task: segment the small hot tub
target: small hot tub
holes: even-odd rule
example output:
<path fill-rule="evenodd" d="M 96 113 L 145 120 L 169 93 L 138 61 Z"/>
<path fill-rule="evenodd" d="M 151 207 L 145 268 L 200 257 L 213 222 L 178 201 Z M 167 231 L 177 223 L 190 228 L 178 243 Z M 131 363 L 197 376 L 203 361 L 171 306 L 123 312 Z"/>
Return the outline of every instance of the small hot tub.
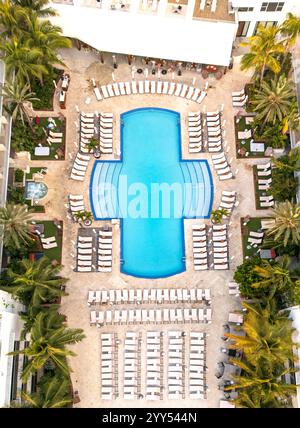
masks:
<path fill-rule="evenodd" d="M 41 199 L 45 197 L 48 191 L 48 188 L 44 183 L 40 182 L 28 181 L 26 183 L 26 198 L 29 199 Z"/>

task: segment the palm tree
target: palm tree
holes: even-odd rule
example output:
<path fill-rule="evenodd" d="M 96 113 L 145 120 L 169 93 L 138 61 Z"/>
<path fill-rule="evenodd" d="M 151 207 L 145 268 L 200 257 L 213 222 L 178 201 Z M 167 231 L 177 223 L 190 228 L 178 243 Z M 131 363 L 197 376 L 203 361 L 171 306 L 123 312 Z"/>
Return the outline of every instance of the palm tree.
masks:
<path fill-rule="evenodd" d="M 255 75 L 260 75 L 260 82 L 262 82 L 266 67 L 268 68 L 276 74 L 280 72 L 281 67 L 278 58 L 278 54 L 284 52 L 284 48 L 282 44 L 276 40 L 278 33 L 278 27 L 267 27 L 259 26 L 256 35 L 249 38 L 249 42 L 242 43 L 241 45 L 250 47 L 250 52 L 246 53 L 242 58 L 240 67 L 242 71 L 254 68 L 255 70 Z"/>
<path fill-rule="evenodd" d="M 60 376 L 58 375 L 48 379 L 45 383 L 39 385 L 40 387 L 38 392 L 33 394 L 29 394 L 24 392 L 21 393 L 21 398 L 33 408 L 61 408 L 69 406 L 72 402 L 70 394 L 70 380 L 66 377 Z"/>
<path fill-rule="evenodd" d="M 229 215 L 229 211 L 223 208 L 219 208 L 221 209 L 213 210 L 211 212 L 211 221 L 216 224 L 220 224 L 222 221 L 223 217 L 228 217 Z"/>
<path fill-rule="evenodd" d="M 6 66 L 6 71 L 9 76 L 14 76 L 18 80 L 20 84 L 24 84 L 27 82 L 30 86 L 30 78 L 35 77 L 41 79 L 43 74 L 48 74 L 48 71 L 45 65 L 38 63 L 42 54 L 41 50 L 35 47 L 29 46 L 29 41 L 27 40 L 20 43 L 15 37 L 5 42 L 0 42 L 0 50 L 2 53 L 2 59 Z"/>
<path fill-rule="evenodd" d="M 243 327 L 246 334 L 245 337 L 227 333 L 225 335 L 235 342 L 229 348 L 241 350 L 249 363 L 256 365 L 259 360 L 262 365 L 264 360 L 270 363 L 280 363 L 284 364 L 288 359 L 294 360 L 293 350 L 293 346 L 291 321 L 285 316 L 277 314 L 272 320 L 269 306 L 262 307 L 260 304 L 256 305 L 251 305 L 244 302 L 243 305 L 248 311 Z"/>
<path fill-rule="evenodd" d="M 299 17 L 296 16 L 291 13 L 288 13 L 284 22 L 281 24 L 280 29 L 280 33 L 284 36 L 284 40 L 282 42 L 285 48 L 285 55 L 283 63 L 285 62 L 289 51 L 295 45 L 297 38 L 300 34 L 300 21 Z"/>
<path fill-rule="evenodd" d="M 239 376 L 232 376 L 235 382 L 231 385 L 224 388 L 226 391 L 234 389 L 241 390 L 241 395 L 236 399 L 232 401 L 243 407 L 257 407 L 261 408 L 266 407 L 279 407 L 285 407 L 285 400 L 290 399 L 290 397 L 296 393 L 296 385 L 292 384 L 286 384 L 282 377 L 287 374 L 296 371 L 293 369 L 285 369 L 283 365 L 279 364 L 275 365 L 267 364 L 258 364 L 254 365 L 247 361 L 243 361 L 231 358 L 230 361 L 243 370 L 243 375 Z"/>
<path fill-rule="evenodd" d="M 268 293 L 270 299 L 279 291 L 283 291 L 293 287 L 294 283 L 289 270 L 290 263 L 290 259 L 287 255 L 283 255 L 276 264 L 272 264 L 264 259 L 261 266 L 254 266 L 253 271 L 262 279 L 252 284 L 252 287 L 265 289 Z"/>
<path fill-rule="evenodd" d="M 28 306 L 32 306 L 37 307 L 44 303 L 52 300 L 65 294 L 61 287 L 67 282 L 67 279 L 59 276 L 62 266 L 53 266 L 47 257 L 43 257 L 37 261 L 32 261 L 25 259 L 19 262 L 19 268 L 18 272 L 13 271 L 10 267 L 7 271 L 7 277 L 10 285 L 0 287 L 3 291 L 11 292 L 13 296 L 21 300 Z"/>
<path fill-rule="evenodd" d="M 267 122 L 271 123 L 274 125 L 278 122 L 282 123 L 284 119 L 289 118 L 292 103 L 295 96 L 294 86 L 291 80 L 287 80 L 285 76 L 283 75 L 276 79 L 272 79 L 270 82 L 265 80 L 261 83 L 261 87 L 259 89 L 255 89 L 253 99 L 249 102 L 254 108 L 253 110 L 258 113 L 257 118 L 258 121 L 262 121 L 263 128 Z"/>
<path fill-rule="evenodd" d="M 21 85 L 16 80 L 12 83 L 7 83 L 4 87 L 2 92 L 4 96 L 4 101 L 8 106 L 8 108 L 12 114 L 12 118 L 15 122 L 19 115 L 24 126 L 24 117 L 32 129 L 31 120 L 28 111 L 27 103 L 35 101 L 39 101 L 39 98 L 34 97 L 35 93 L 30 92 L 30 88 L 29 84 Z"/>
<path fill-rule="evenodd" d="M 300 163 L 299 165 L 300 157 L 300 152 L 298 147 L 291 149 L 288 154 L 288 155 L 281 156 L 280 158 L 272 158 L 272 164 L 277 168 L 282 171 L 289 173 L 290 172 L 292 173 L 296 171 L 300 171 Z"/>
<path fill-rule="evenodd" d="M 30 345 L 24 349 L 10 353 L 9 355 L 23 355 L 28 358 L 28 362 L 25 367 L 21 376 L 22 380 L 26 381 L 31 373 L 34 373 L 38 370 L 42 369 L 46 363 L 51 365 L 65 376 L 69 377 L 69 368 L 66 359 L 69 356 L 75 356 L 76 354 L 66 348 L 67 345 L 74 344 L 82 340 L 85 336 L 82 329 L 68 329 L 57 320 L 56 313 L 44 313 L 40 312 L 37 316 L 30 332 Z"/>
<path fill-rule="evenodd" d="M 44 18 L 50 16 L 55 16 L 57 15 L 56 11 L 52 8 L 48 7 L 46 7 L 50 1 L 46 0 L 12 0 L 14 4 L 20 6 L 25 9 L 28 9 L 28 11 L 34 11 L 37 15 L 38 17 L 42 17 Z"/>
<path fill-rule="evenodd" d="M 61 28 L 57 26 L 53 26 L 50 21 L 46 20 L 41 21 L 34 12 L 30 12 L 28 18 L 28 41 L 29 45 L 33 48 L 40 49 L 41 55 L 39 59 L 39 63 L 44 65 L 49 70 L 53 64 L 58 64 L 65 65 L 58 57 L 57 52 L 58 49 L 71 47 L 71 43 L 70 40 L 62 36 L 62 32 Z"/>
<path fill-rule="evenodd" d="M 22 31 L 22 25 L 26 19 L 26 12 L 24 9 L 17 5 L 12 4 L 12 2 L 8 0 L 0 2 L 0 18 L 1 34 L 2 38 L 10 38 L 17 35 L 21 35 Z"/>
<path fill-rule="evenodd" d="M 272 211 L 271 217 L 275 219 L 275 225 L 268 229 L 266 234 L 273 237 L 275 241 L 282 241 L 284 246 L 287 246 L 289 242 L 295 245 L 299 245 L 300 241 L 300 204 L 293 205 L 290 201 L 286 201 L 277 204 L 275 208 Z"/>
<path fill-rule="evenodd" d="M 21 243 L 28 244 L 31 240 L 32 242 L 33 234 L 29 231 L 29 227 L 28 223 L 31 219 L 31 214 L 28 210 L 28 205 L 20 205 L 6 204 L 6 206 L 0 208 L 0 227 L 1 239 L 3 239 L 4 246 L 8 247 L 12 246 L 18 249 L 21 247 Z"/>

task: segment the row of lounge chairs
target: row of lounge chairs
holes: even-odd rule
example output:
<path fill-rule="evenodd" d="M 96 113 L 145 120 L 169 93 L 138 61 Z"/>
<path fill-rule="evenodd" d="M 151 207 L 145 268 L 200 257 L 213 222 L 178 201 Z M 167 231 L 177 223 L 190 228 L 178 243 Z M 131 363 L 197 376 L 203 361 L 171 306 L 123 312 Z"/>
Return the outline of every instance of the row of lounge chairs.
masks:
<path fill-rule="evenodd" d="M 84 181 L 85 175 L 88 165 L 90 159 L 90 155 L 83 155 L 79 153 L 77 153 L 71 172 L 71 179 L 78 181 Z"/>
<path fill-rule="evenodd" d="M 259 186 L 259 190 L 267 190 L 272 182 L 272 167 L 271 162 L 268 162 L 264 164 L 260 164 L 256 165 L 257 169 L 257 173 Z M 260 208 L 265 208 L 272 207 L 275 205 L 274 198 L 272 195 L 267 195 L 261 196 L 260 194 L 259 198 L 259 202 Z M 266 177 L 263 179 L 259 177 L 261 177 Z"/>
<path fill-rule="evenodd" d="M 137 81 L 133 80 L 132 81 L 120 82 L 101 86 L 100 89 L 94 84 L 93 90 L 97 100 L 100 101 L 111 97 L 135 94 L 159 94 L 172 95 L 184 98 L 200 103 L 202 102 L 207 94 L 206 90 L 208 86 L 207 84 L 204 91 L 186 84 L 165 81 L 145 80 L 146 81 L 141 80 Z"/>
<path fill-rule="evenodd" d="M 208 151 L 211 152 L 220 152 L 222 149 L 223 136 L 221 120 L 221 112 L 217 110 L 218 111 L 211 112 L 207 112 L 206 114 L 206 118 L 208 138 Z"/>
<path fill-rule="evenodd" d="M 248 99 L 248 97 L 245 93 L 245 90 L 243 89 L 240 91 L 236 92 L 232 92 L 232 97 L 233 107 L 244 107 Z"/>
<path fill-rule="evenodd" d="M 113 126 L 114 118 L 113 113 L 96 113 L 98 114 L 90 113 L 86 113 L 80 112 L 80 151 L 83 153 L 89 153 L 90 151 L 88 145 L 90 138 L 96 138 L 99 142 L 99 146 L 102 153 L 107 154 L 111 154 L 113 150 Z"/>
<path fill-rule="evenodd" d="M 236 207 L 240 204 L 239 203 L 236 199 L 237 197 L 237 193 L 234 191 L 222 191 L 220 204 L 218 209 L 226 209 L 227 211 L 228 216 L 224 216 L 224 218 L 228 217 L 232 212 L 234 207 Z"/>
<path fill-rule="evenodd" d="M 101 305 L 142 304 L 165 304 L 188 303 L 204 303 L 209 305 L 211 301 L 210 289 L 194 288 L 190 289 L 186 288 L 180 289 L 165 288 L 161 289 L 128 289 L 116 290 L 112 289 L 110 290 L 88 291 L 88 305 L 100 304 Z"/>
<path fill-rule="evenodd" d="M 163 398 L 162 389 L 163 391 L 163 381 L 164 383 L 163 374 L 164 358 L 162 354 L 163 350 L 163 337 L 160 332 L 156 331 L 147 331 L 146 338 L 146 400 L 157 400 Z"/>
<path fill-rule="evenodd" d="M 212 155 L 212 161 L 216 172 L 218 176 L 221 181 L 233 178 L 233 175 L 231 170 L 230 165 L 229 165 L 224 152 L 221 153 Z"/>
<path fill-rule="evenodd" d="M 68 198 L 69 204 L 69 208 L 71 213 L 74 219 L 74 214 L 85 211 L 83 195 L 76 195 L 70 194 Z"/>
<path fill-rule="evenodd" d="M 197 323 L 202 322 L 211 323 L 212 312 L 211 308 L 200 308 L 184 309 L 180 308 L 174 309 L 167 309 L 141 309 L 94 311 L 90 311 L 90 324 L 99 326 L 116 324 L 120 325 L 135 324 L 147 324 L 186 323 Z"/>
<path fill-rule="evenodd" d="M 213 254 L 213 263 L 214 269 L 221 270 L 225 270 L 229 269 L 229 261 L 228 246 L 227 229 L 227 225 L 213 225 L 212 230 Z"/>
<path fill-rule="evenodd" d="M 112 270 L 112 230 L 105 230 L 101 229 L 99 230 L 98 241 L 98 256 L 97 260 L 98 266 L 98 271 L 103 272 L 111 272 Z"/>
<path fill-rule="evenodd" d="M 101 398 L 105 400 L 111 400 L 116 398 L 119 396 L 118 391 L 118 346 L 117 334 L 113 333 L 103 333 L 101 336 L 101 350 L 100 354 L 101 362 Z"/>
<path fill-rule="evenodd" d="M 91 272 L 93 267 L 94 268 L 96 267 L 91 263 L 93 263 L 92 259 L 93 253 L 93 237 L 88 236 L 86 237 L 82 236 L 78 236 L 77 249 L 77 271 L 80 272 Z"/>
<path fill-rule="evenodd" d="M 180 331 L 168 331 L 168 356 L 167 354 L 168 361 L 168 399 L 184 399 L 185 397 L 185 338 Z"/>
<path fill-rule="evenodd" d="M 272 177 L 271 177 L 267 179 L 258 179 L 258 189 L 261 190 L 268 190 L 270 186 L 270 185 L 272 182 Z"/>
<path fill-rule="evenodd" d="M 206 374 L 204 370 L 206 366 L 206 337 L 205 333 L 201 332 L 190 332 L 189 360 L 189 365 L 188 363 L 189 371 L 188 383 L 189 393 L 189 399 L 205 399 L 206 397 L 207 384 L 206 383 Z"/>
<path fill-rule="evenodd" d="M 141 357 L 140 353 L 141 345 L 139 339 L 139 332 L 126 332 L 124 347 L 124 366 L 123 389 L 123 395 L 124 399 L 137 399 L 141 392 L 141 385 L 139 381 L 141 375 L 140 371 Z"/>
<path fill-rule="evenodd" d="M 229 295 L 235 295 L 237 297 L 240 295 L 239 284 L 233 281 L 229 281 L 228 285 Z"/>
<path fill-rule="evenodd" d="M 200 225 L 193 225 L 192 228 L 193 250 L 193 258 L 194 270 L 208 270 L 208 246 L 206 228 L 205 224 Z"/>
<path fill-rule="evenodd" d="M 189 152 L 192 153 L 197 153 L 202 151 L 203 149 L 203 142 L 202 138 L 203 134 L 202 125 L 202 115 L 200 111 L 194 113 L 190 112 L 188 114 L 188 123 L 189 145 Z"/>

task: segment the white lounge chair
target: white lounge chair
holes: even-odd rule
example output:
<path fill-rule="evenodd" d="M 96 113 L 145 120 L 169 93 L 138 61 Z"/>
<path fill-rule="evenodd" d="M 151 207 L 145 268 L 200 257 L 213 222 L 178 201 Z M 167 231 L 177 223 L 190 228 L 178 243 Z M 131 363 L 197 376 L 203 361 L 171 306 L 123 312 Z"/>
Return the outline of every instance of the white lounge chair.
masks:
<path fill-rule="evenodd" d="M 157 83 L 157 92 L 158 94 L 162 94 L 162 83 L 163 82 L 159 81 Z"/>
<path fill-rule="evenodd" d="M 170 83 L 166 81 L 164 82 L 163 83 L 163 89 L 162 93 L 166 95 L 168 94 L 169 84 Z"/>
<path fill-rule="evenodd" d="M 155 94 L 156 92 L 156 83 L 153 79 L 150 83 L 151 89 L 151 94 Z"/>
<path fill-rule="evenodd" d="M 185 97 L 188 90 L 188 85 L 184 84 L 183 83 L 182 89 L 180 93 L 180 97 Z"/>
<path fill-rule="evenodd" d="M 107 86 L 107 90 L 110 97 L 114 97 L 115 95 L 114 90 L 113 92 L 113 88 L 111 84 L 108 84 Z"/>
<path fill-rule="evenodd" d="M 93 90 L 97 100 L 100 101 L 103 99 L 101 95 L 98 87 L 94 87 Z"/>
<path fill-rule="evenodd" d="M 112 86 L 113 86 L 114 92 L 116 96 L 120 96 L 120 93 L 118 83 L 114 82 Z"/>
<path fill-rule="evenodd" d="M 124 82 L 120 82 L 119 84 L 120 94 L 122 95 L 126 95 L 125 88 L 125 84 Z"/>
<path fill-rule="evenodd" d="M 207 94 L 207 93 L 206 91 L 202 91 L 198 99 L 197 98 L 197 103 L 198 103 L 200 104 L 204 99 Z"/>
<path fill-rule="evenodd" d="M 125 82 L 125 87 L 126 95 L 130 95 L 131 93 L 131 89 L 130 82 Z"/>
<path fill-rule="evenodd" d="M 150 93 L 150 84 L 149 80 L 145 80 L 145 93 Z"/>
<path fill-rule="evenodd" d="M 175 90 L 175 86 L 176 86 L 175 82 L 170 82 L 168 93 L 168 95 L 173 95 Z"/>
<path fill-rule="evenodd" d="M 201 92 L 202 91 L 198 88 L 195 88 L 194 92 L 191 99 L 194 101 L 197 101 L 198 98 Z"/>
<path fill-rule="evenodd" d="M 177 96 L 179 96 L 182 89 L 182 85 L 181 83 L 177 83 L 176 88 L 174 95 Z"/>
<path fill-rule="evenodd" d="M 133 94 L 137 94 L 138 93 L 137 89 L 137 85 L 136 81 L 133 80 L 132 83 L 132 92 Z"/>
<path fill-rule="evenodd" d="M 138 88 L 139 94 L 144 94 L 144 83 L 143 81 L 139 81 L 138 84 Z"/>
<path fill-rule="evenodd" d="M 185 96 L 186 98 L 186 99 L 190 100 L 191 99 L 194 92 L 195 87 L 194 89 L 194 87 L 189 87 L 189 88 Z"/>
<path fill-rule="evenodd" d="M 109 98 L 109 96 L 106 85 L 102 85 L 101 88 L 102 93 L 104 98 Z"/>

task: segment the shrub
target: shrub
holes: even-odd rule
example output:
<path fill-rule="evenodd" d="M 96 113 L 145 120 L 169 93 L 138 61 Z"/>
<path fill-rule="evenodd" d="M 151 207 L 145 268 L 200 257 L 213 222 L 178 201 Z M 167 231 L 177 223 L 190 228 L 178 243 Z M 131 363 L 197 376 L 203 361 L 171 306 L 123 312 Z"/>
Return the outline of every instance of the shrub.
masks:
<path fill-rule="evenodd" d="M 260 289 L 252 288 L 252 284 L 260 280 L 262 278 L 256 273 L 252 271 L 255 266 L 262 266 L 262 261 L 259 257 L 255 257 L 244 261 L 244 263 L 238 266 L 235 272 L 234 277 L 235 282 L 239 283 L 239 288 L 242 295 L 247 298 L 261 298 L 265 296 L 265 293 Z"/>
<path fill-rule="evenodd" d="M 14 188 L 10 188 L 9 190 L 8 197 L 8 201 L 17 204 L 21 204 L 23 205 L 26 201 L 25 195 L 25 191 L 24 187 L 18 187 Z"/>
<path fill-rule="evenodd" d="M 25 151 L 32 153 L 34 152 L 35 144 L 35 142 L 33 134 L 29 126 L 23 125 L 21 121 L 16 121 L 13 126 L 12 129 L 11 145 L 12 149 L 16 152 Z"/>
<path fill-rule="evenodd" d="M 15 172 L 15 182 L 20 183 L 22 183 L 23 182 L 24 174 L 23 170 L 19 169 L 16 169 Z"/>
<path fill-rule="evenodd" d="M 43 86 L 38 79 L 33 79 L 31 86 L 31 90 L 36 94 L 35 96 L 40 100 L 32 102 L 34 110 L 42 110 L 44 109 L 49 110 L 53 110 L 53 97 L 55 90 L 53 83 L 53 80 L 58 81 L 63 71 L 55 68 L 49 70 L 49 74 L 45 76 L 43 82 Z"/>

